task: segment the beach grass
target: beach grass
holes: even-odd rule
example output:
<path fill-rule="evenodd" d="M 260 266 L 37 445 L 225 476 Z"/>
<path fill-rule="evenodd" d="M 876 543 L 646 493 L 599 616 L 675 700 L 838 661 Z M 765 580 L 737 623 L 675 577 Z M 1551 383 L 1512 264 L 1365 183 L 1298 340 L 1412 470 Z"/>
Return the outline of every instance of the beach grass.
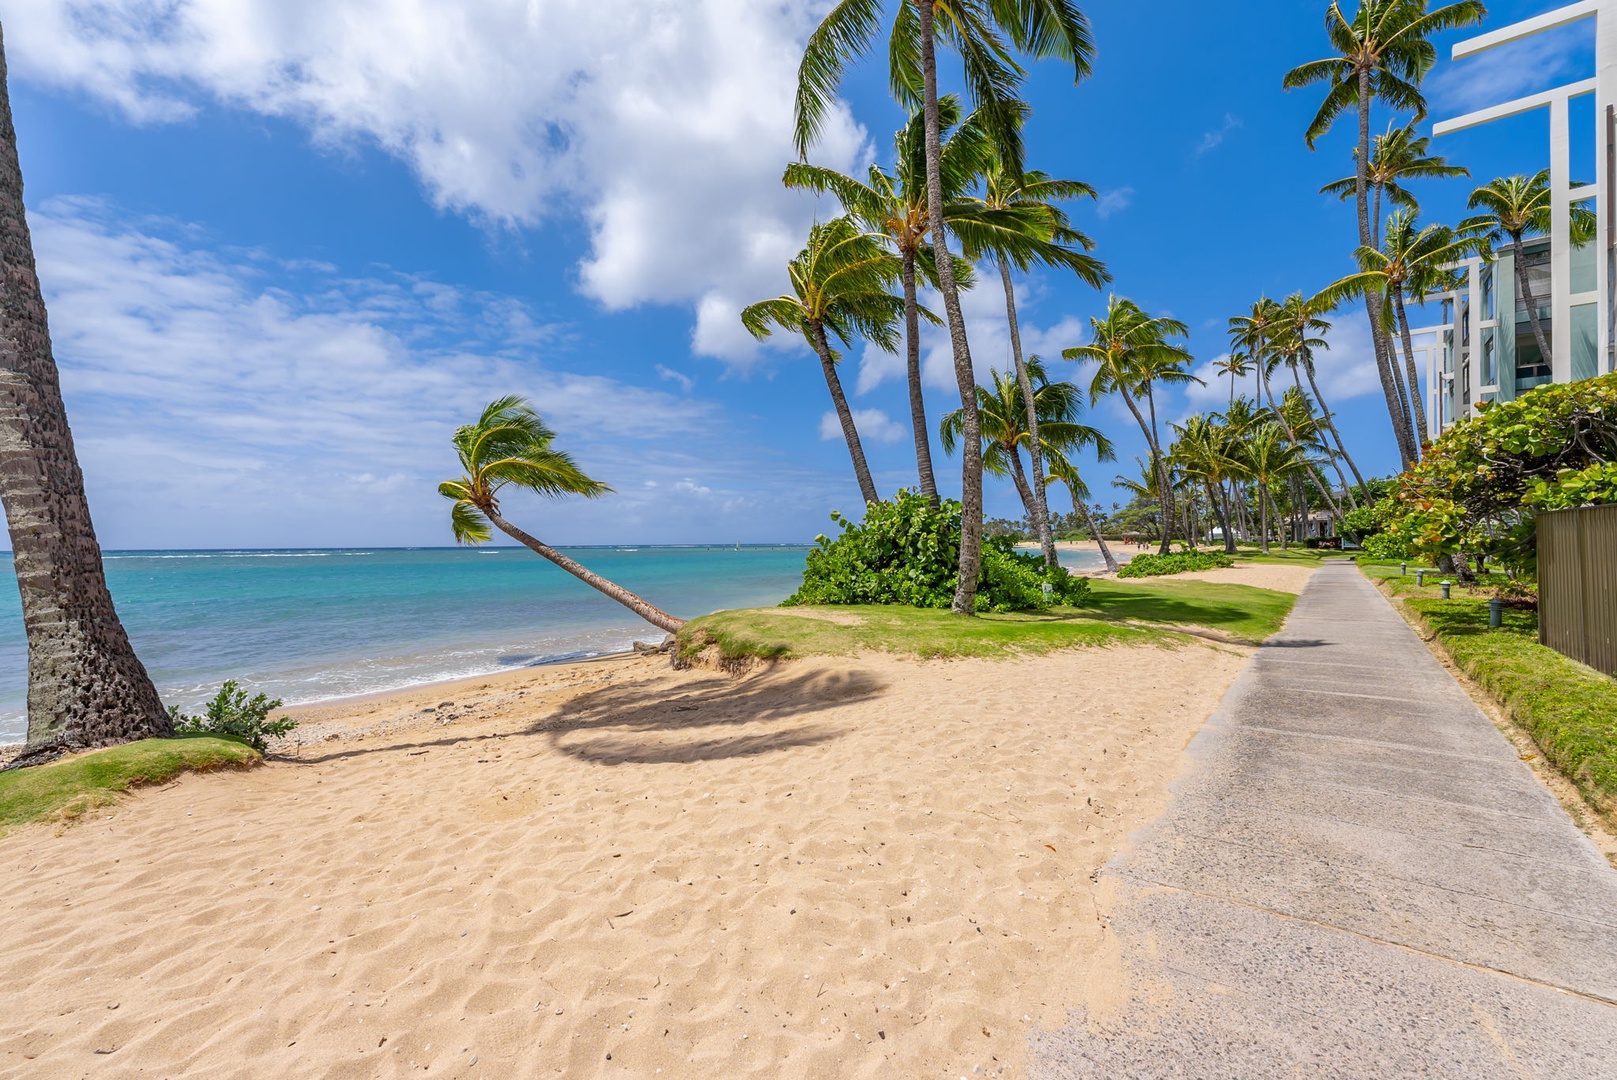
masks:
<path fill-rule="evenodd" d="M 165 783 L 183 772 L 252 765 L 261 760 L 259 753 L 238 740 L 208 736 L 193 736 L 168 739 L 150 739 L 76 755 L 43 765 L 0 773 L 0 835 L 16 826 L 36 821 L 71 819 L 116 802 L 119 796 L 136 786 Z"/>
<path fill-rule="evenodd" d="M 1235 643 L 1256 644 L 1276 632 L 1296 600 L 1292 594 L 1248 586 L 1191 581 L 1142 584 L 1099 580 L 1093 582 L 1089 601 L 1080 607 L 1057 607 L 1044 612 L 992 614 L 964 620 L 944 611 L 894 606 L 852 606 L 751 609 L 721 612 L 691 621 L 679 634 L 678 654 L 688 659 L 714 647 L 722 660 L 792 658 L 883 651 L 926 658 L 1003 657 L 1044 653 L 1061 648 L 1132 644 L 1175 644 L 1196 633 Z"/>

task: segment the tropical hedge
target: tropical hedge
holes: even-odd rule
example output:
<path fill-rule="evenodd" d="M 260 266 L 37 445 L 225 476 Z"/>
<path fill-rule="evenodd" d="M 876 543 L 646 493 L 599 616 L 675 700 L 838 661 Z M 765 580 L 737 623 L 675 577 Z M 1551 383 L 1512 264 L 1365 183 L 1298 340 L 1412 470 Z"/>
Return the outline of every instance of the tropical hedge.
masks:
<path fill-rule="evenodd" d="M 1462 553 L 1491 556 L 1506 566 L 1526 570 L 1535 565 L 1535 517 L 1538 512 L 1617 501 L 1617 374 L 1573 383 L 1542 386 L 1512 401 L 1489 404 L 1478 417 L 1458 422 L 1434 443 L 1422 461 L 1398 478 L 1386 520 L 1387 531 L 1422 554 L 1437 557 Z"/>
<path fill-rule="evenodd" d="M 802 585 L 783 605 L 893 604 L 932 609 L 950 608 L 957 588 L 962 506 L 952 499 L 935 506 L 914 491 L 901 490 L 893 500 L 869 503 L 860 522 L 832 512 L 841 533 L 833 539 L 821 534 L 807 557 Z M 978 612 L 1046 609 L 1054 604 L 1076 604 L 1087 598 L 1088 582 L 1060 568 L 1047 569 L 1039 557 L 1015 551 L 1014 538 L 984 537 L 982 566 L 976 602 Z M 1048 597 L 1043 586 L 1051 585 Z"/>
<path fill-rule="evenodd" d="M 1158 554 L 1144 554 L 1135 556 L 1118 571 L 1119 578 L 1136 578 L 1169 575 L 1188 572 L 1233 567 L 1233 561 L 1229 555 L 1219 552 L 1184 552 L 1164 555 Z"/>

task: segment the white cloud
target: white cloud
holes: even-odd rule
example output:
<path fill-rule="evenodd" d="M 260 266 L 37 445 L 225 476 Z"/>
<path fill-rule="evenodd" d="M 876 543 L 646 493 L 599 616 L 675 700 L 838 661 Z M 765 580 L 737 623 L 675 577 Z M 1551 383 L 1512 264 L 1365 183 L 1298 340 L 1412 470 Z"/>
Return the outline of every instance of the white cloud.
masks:
<path fill-rule="evenodd" d="M 1332 329 L 1325 335 L 1327 346 L 1314 353 L 1315 376 L 1326 402 L 1335 411 L 1345 401 L 1368 394 L 1381 392 L 1367 325 L 1361 311 L 1356 319 L 1354 309 L 1346 309 L 1334 317 Z M 1217 365 L 1225 355 L 1195 365 L 1191 372 L 1204 381 L 1202 385 L 1189 384 L 1184 389 L 1185 415 L 1211 410 L 1220 411 L 1228 404 L 1231 378 L 1219 372 Z M 1277 397 L 1294 383 L 1290 369 L 1282 367 L 1271 376 L 1270 389 Z M 1236 395 L 1255 399 L 1259 393 L 1257 373 L 1253 372 L 1236 383 Z"/>
<path fill-rule="evenodd" d="M 1444 60 L 1427 84 L 1428 98 L 1441 108 L 1435 118 L 1472 111 L 1593 74 L 1592 51 L 1594 20 L 1586 20 L 1457 61 Z"/>
<path fill-rule="evenodd" d="M 852 416 L 862 442 L 890 444 L 908 436 L 908 429 L 890 418 L 881 410 L 875 409 L 852 410 Z M 822 441 L 840 440 L 844 438 L 839 418 L 833 410 L 822 414 L 819 426 L 819 434 Z"/>
<path fill-rule="evenodd" d="M 681 387 L 684 392 L 688 393 L 694 388 L 694 379 L 690 376 L 657 362 L 655 366 L 656 372 L 661 379 L 674 382 Z"/>
<path fill-rule="evenodd" d="M 462 290 L 401 273 L 350 279 L 305 266 L 290 270 L 259 251 L 222 256 L 190 246 L 195 229 L 152 221 L 133 228 L 94 200 L 55 200 L 30 214 L 64 390 L 102 539 L 111 547 L 447 543 L 446 507 L 433 489 L 455 469 L 447 437 L 495 395 L 526 393 L 587 471 L 618 488 L 611 499 L 543 504 L 521 497 L 520 511 L 540 535 L 565 540 L 688 540 L 714 536 L 783 540 L 810 535 L 847 483 L 839 471 L 834 477 L 744 443 L 714 403 L 560 369 L 535 354 L 565 351 L 568 334 L 511 298 Z M 738 480 L 762 474 L 771 479 L 749 490 Z"/>
<path fill-rule="evenodd" d="M 790 149 L 791 100 L 802 43 L 824 3 L 759 3 L 754 0 L 481 0 L 476 4 L 407 3 L 396 0 L 0 0 L 14 76 L 89 93 L 142 123 L 180 120 L 209 100 L 302 123 L 325 146 L 368 140 L 409 165 L 435 205 L 499 227 L 528 226 L 558 213 L 581 212 L 590 226 L 591 250 L 578 270 L 581 290 L 612 310 L 652 301 L 697 305 L 696 350 L 745 362 L 756 348 L 733 320 L 741 304 L 776 290 L 814 212 L 814 203 L 778 182 Z M 863 155 L 863 132 L 842 108 L 830 116 L 816 159 L 842 169 Z"/>
<path fill-rule="evenodd" d="M 1228 135 L 1242 126 L 1242 122 L 1232 114 L 1226 113 L 1221 126 L 1205 133 L 1195 149 L 1194 156 L 1201 156 L 1219 147 L 1224 142 Z"/>
<path fill-rule="evenodd" d="M 1133 203 L 1134 189 L 1130 186 L 1124 186 L 1099 193 L 1095 203 L 1095 212 L 1100 219 L 1105 220 L 1126 209 Z"/>

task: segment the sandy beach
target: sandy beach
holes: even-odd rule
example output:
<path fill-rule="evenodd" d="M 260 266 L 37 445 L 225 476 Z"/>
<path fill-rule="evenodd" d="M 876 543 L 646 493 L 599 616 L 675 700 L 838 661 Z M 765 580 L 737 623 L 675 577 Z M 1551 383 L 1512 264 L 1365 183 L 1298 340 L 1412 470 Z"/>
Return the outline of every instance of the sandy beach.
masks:
<path fill-rule="evenodd" d="M 676 671 L 658 654 L 544 668 L 303 710 L 296 755 L 240 774 L 187 777 L 76 825 L 25 827 L 0 841 L 0 894 L 11 923 L 0 969 L 0 1076 L 32 1077 L 727 1076 L 800 1077 L 1018 1075 L 1028 1028 L 1054 1022 L 1109 983 L 1103 899 L 1091 879 L 1134 829 L 1160 814 L 1185 746 L 1242 666 L 1250 649 L 1191 642 L 1174 648 L 1078 649 L 1014 661 L 919 662 L 881 655 L 784 663 L 739 679 L 707 670 Z"/>

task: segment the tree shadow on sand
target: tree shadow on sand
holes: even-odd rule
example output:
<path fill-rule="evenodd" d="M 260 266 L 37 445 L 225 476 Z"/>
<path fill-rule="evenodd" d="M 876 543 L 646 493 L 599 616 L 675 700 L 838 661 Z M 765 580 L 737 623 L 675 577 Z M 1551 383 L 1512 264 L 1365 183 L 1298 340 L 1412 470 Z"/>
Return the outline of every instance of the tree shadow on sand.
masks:
<path fill-rule="evenodd" d="M 702 678 L 670 696 L 666 688 L 638 690 L 626 687 L 604 687 L 563 703 L 557 714 L 531 730 L 543 734 L 555 749 L 579 760 L 602 765 L 684 763 L 741 758 L 824 743 L 839 736 L 843 731 L 822 724 L 796 725 L 751 733 L 735 730 L 748 725 L 779 725 L 830 709 L 872 700 L 886 688 L 884 682 L 863 671 L 808 671 L 785 675 L 777 671 L 736 680 L 723 674 Z"/>

